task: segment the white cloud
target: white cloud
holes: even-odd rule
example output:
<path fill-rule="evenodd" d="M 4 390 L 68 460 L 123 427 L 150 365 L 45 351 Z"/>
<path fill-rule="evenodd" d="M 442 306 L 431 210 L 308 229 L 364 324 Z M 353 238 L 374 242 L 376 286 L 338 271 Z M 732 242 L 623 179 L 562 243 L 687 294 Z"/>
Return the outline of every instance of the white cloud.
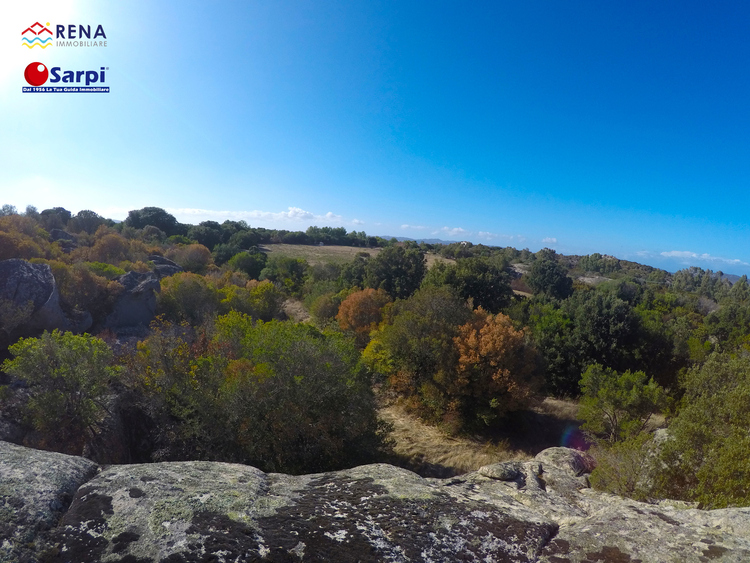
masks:
<path fill-rule="evenodd" d="M 352 220 L 352 224 L 357 225 L 361 225 L 365 224 L 365 222 L 355 218 L 355 219 Z"/>
<path fill-rule="evenodd" d="M 558 240 L 556 238 L 552 237 L 547 237 L 542 239 L 542 243 L 547 244 L 557 244 Z"/>
<path fill-rule="evenodd" d="M 428 227 L 422 226 L 413 225 L 405 224 L 401 224 L 401 229 L 407 230 L 405 229 L 418 230 L 423 230 L 427 228 Z"/>
<path fill-rule="evenodd" d="M 464 235 L 470 232 L 460 227 L 456 227 L 452 228 L 446 226 L 438 230 L 431 233 L 435 235 L 441 234 L 446 235 L 453 237 Z"/>
<path fill-rule="evenodd" d="M 477 234 L 478 237 L 483 239 L 490 240 L 494 239 L 499 237 L 500 235 L 491 232 L 479 231 Z"/>
<path fill-rule="evenodd" d="M 746 266 L 750 264 L 738 259 L 730 259 L 711 255 L 706 253 L 700 254 L 689 251 L 667 251 L 659 253 L 664 257 L 676 259 L 686 263 L 696 260 L 714 262 L 718 262 L 733 265 L 742 265 Z"/>

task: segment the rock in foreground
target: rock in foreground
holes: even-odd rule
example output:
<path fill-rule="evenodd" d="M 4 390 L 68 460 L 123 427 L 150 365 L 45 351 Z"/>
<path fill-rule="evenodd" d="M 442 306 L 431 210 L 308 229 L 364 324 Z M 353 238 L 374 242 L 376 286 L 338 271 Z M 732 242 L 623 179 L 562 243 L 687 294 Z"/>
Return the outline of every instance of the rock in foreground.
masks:
<path fill-rule="evenodd" d="M 640 503 L 588 490 L 586 472 L 590 466 L 580 453 L 560 447 L 543 451 L 533 462 L 498 464 L 450 480 L 425 479 L 403 469 L 381 464 L 322 474 L 299 476 L 267 474 L 249 466 L 204 462 L 180 462 L 113 466 L 98 470 L 84 459 L 31 450 L 0 442 L 0 531 L 24 530 L 5 539 L 0 550 L 0 560 L 7 561 L 159 563 L 272 561 L 359 562 L 545 561 L 549 562 L 750 561 L 750 508 L 704 511 Z M 50 501 L 60 502 L 73 486 L 78 487 L 71 504 L 52 511 Z M 36 479 L 43 494 L 36 494 L 28 479 Z"/>

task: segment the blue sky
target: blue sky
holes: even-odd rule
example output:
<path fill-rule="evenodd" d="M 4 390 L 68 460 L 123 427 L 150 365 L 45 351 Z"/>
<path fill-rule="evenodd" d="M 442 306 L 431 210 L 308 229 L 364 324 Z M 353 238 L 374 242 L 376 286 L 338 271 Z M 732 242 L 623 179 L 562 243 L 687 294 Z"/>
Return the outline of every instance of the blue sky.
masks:
<path fill-rule="evenodd" d="M 0 203 L 94 210 L 109 217 L 124 218 L 128 210 L 153 205 L 166 208 L 183 221 L 242 219 L 253 225 L 297 230 L 312 224 L 343 226 L 372 234 L 463 240 L 535 250 L 547 246 L 567 254 L 605 253 L 674 270 L 690 264 L 736 274 L 750 273 L 748 210 L 750 168 L 750 4 L 743 2 L 477 2 L 287 1 L 250 2 L 147 1 L 109 2 L 58 0 L 5 7 L 0 34 Z M 68 71 L 106 68 L 110 94 L 22 94 L 24 67 L 36 61 Z M 20 44 L 21 31 L 34 22 L 103 25 L 108 47 L 27 49 Z"/>

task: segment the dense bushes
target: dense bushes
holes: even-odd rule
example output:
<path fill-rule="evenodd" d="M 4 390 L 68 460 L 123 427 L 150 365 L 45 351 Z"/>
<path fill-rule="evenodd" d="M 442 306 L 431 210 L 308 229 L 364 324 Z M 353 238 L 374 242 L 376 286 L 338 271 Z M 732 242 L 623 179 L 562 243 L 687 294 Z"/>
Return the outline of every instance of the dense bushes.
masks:
<path fill-rule="evenodd" d="M 747 506 L 750 502 L 750 439 L 747 430 L 750 426 L 750 356 L 744 351 L 738 354 L 713 354 L 702 366 L 693 368 L 686 373 L 682 383 L 685 392 L 679 412 L 669 427 L 669 438 L 665 441 L 660 458 L 662 469 L 657 475 L 656 492 L 659 496 L 699 501 L 706 507 Z"/>
<path fill-rule="evenodd" d="M 191 458 L 218 459 L 249 463 L 268 471 L 300 472 L 329 470 L 372 460 L 381 444 L 374 400 L 368 377 L 352 344 L 340 335 L 322 334 L 312 327 L 284 322 L 254 323 L 250 317 L 235 312 L 218 318 L 213 334 L 191 339 L 184 329 L 163 328 L 139 345 L 139 353 L 131 368 L 136 375 L 144 374 L 143 384 L 155 401 L 170 413 L 172 422 L 161 430 L 162 456 L 171 459 Z"/>

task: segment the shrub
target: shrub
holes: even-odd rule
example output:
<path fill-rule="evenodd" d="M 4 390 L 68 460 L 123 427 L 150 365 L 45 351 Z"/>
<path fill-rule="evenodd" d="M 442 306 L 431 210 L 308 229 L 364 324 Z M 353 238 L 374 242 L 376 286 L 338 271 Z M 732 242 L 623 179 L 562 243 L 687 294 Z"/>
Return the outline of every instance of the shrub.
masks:
<path fill-rule="evenodd" d="M 281 318 L 284 316 L 283 309 L 283 305 L 285 298 L 282 292 L 272 283 L 266 280 L 259 282 L 251 280 L 247 283 L 246 287 L 250 292 L 251 303 L 255 318 L 265 321 L 269 321 L 276 318 Z"/>
<path fill-rule="evenodd" d="M 8 349 L 15 358 L 4 361 L 3 370 L 30 385 L 30 398 L 26 407 L 28 419 L 34 428 L 45 433 L 49 438 L 48 446 L 81 455 L 85 437 L 94 435 L 106 411 L 105 401 L 110 382 L 118 372 L 109 365 L 112 355 L 111 350 L 102 340 L 86 335 L 80 336 L 67 332 L 56 331 L 34 338 L 22 339 Z"/>
<path fill-rule="evenodd" d="M 209 265 L 213 263 L 211 253 L 208 248 L 200 244 L 189 244 L 175 247 L 167 252 L 167 257 L 175 262 L 188 272 L 200 273 L 204 273 Z"/>
<path fill-rule="evenodd" d="M 193 273 L 181 272 L 161 280 L 161 291 L 157 298 L 157 312 L 164 315 L 166 319 L 175 322 L 188 322 L 196 326 L 216 315 L 220 306 L 221 296 L 218 290 L 204 277 Z"/>
<path fill-rule="evenodd" d="M 124 269 L 108 264 L 100 262 L 89 262 L 85 264 L 90 271 L 94 274 L 111 280 L 126 273 Z"/>
<path fill-rule="evenodd" d="M 652 434 L 642 433 L 610 445 L 601 445 L 593 447 L 589 452 L 596 462 L 596 467 L 590 477 L 591 484 L 595 489 L 630 498 L 640 501 L 647 501 L 652 495 L 653 464 L 654 456 L 652 449 Z"/>
<path fill-rule="evenodd" d="M 117 234 L 107 234 L 97 240 L 89 253 L 90 259 L 97 262 L 118 263 L 122 261 L 131 259 L 130 244 L 128 240 Z"/>

